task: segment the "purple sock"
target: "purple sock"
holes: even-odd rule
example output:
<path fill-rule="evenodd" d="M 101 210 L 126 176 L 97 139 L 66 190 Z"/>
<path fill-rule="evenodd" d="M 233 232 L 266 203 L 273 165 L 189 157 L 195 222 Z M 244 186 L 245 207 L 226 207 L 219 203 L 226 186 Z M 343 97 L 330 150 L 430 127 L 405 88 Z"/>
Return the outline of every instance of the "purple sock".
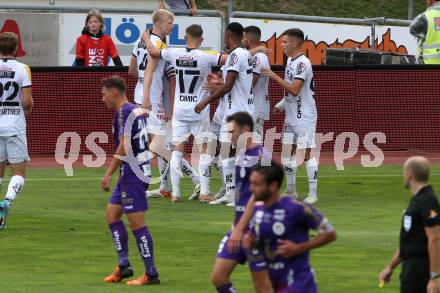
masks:
<path fill-rule="evenodd" d="M 145 268 L 147 275 L 152 276 L 156 276 L 157 272 L 154 259 L 153 246 L 153 241 L 150 233 L 146 226 L 132 232 L 136 239 L 139 252 L 144 263 Z"/>
<path fill-rule="evenodd" d="M 235 293 L 237 292 L 235 288 L 233 286 L 231 282 L 230 282 L 226 284 L 216 288 L 218 293 Z"/>
<path fill-rule="evenodd" d="M 122 221 L 118 221 L 110 224 L 109 223 L 109 228 L 111 232 L 114 243 L 119 259 L 119 265 L 121 266 L 125 266 L 129 264 L 128 253 L 128 236 L 127 231 L 123 222 Z"/>

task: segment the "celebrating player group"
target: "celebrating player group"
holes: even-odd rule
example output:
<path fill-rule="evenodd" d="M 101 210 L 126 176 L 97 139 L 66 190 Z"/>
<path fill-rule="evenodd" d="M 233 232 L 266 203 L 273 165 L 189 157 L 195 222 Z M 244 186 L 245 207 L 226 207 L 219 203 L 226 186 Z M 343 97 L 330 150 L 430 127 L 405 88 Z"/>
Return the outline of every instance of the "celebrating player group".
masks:
<path fill-rule="evenodd" d="M 103 100 L 108 107 L 115 110 L 114 128 L 117 147 L 115 156 L 102 181 L 103 190 L 108 190 L 114 172 L 120 167 L 119 179 L 107 206 L 107 219 L 119 259 L 115 271 L 105 278 L 105 282 L 119 282 L 134 275 L 128 254 L 128 234 L 120 217 L 125 213 L 135 238 L 145 269 L 139 278 L 127 281 L 127 285 L 144 285 L 161 283 L 155 264 L 152 237 L 145 223 L 145 213 L 148 208 L 147 197 L 169 197 L 176 203 L 182 200 L 180 181 L 183 175 L 190 176 L 194 185 L 194 193 L 188 198 L 213 205 L 224 204 L 235 207 L 235 218 L 230 229 L 221 241 L 212 273 L 212 282 L 218 292 L 237 292 L 229 279 L 235 267 L 248 261 L 256 292 L 317 292 L 313 272 L 308 261 L 308 253 L 311 249 L 327 244 L 335 239 L 335 232 L 329 222 L 310 205 L 317 201 L 317 185 L 318 163 L 311 155 L 315 137 L 317 114 L 314 95 L 314 84 L 311 63 L 300 51 L 305 37 L 300 29 L 289 29 L 282 34 L 282 46 L 288 59 L 284 79 L 271 71 L 266 48 L 260 45 L 261 31 L 256 25 L 243 28 L 241 24 L 233 22 L 227 26 L 224 37 L 226 53 L 200 50 L 203 40 L 203 29 L 198 23 L 186 27 L 186 48 L 168 48 L 164 37 L 170 34 L 174 18 L 170 11 L 159 9 L 153 13 L 153 29 L 145 32 L 134 48 L 128 73 L 138 79 L 133 104 L 129 103 L 125 94 L 125 81 L 116 75 L 103 81 L 102 90 Z M 263 148 L 264 124 L 270 117 L 268 90 L 270 78 L 285 90 L 285 96 L 274 108 L 274 112 L 285 111 L 286 115 L 282 138 L 283 148 L 281 160 L 283 167 L 271 159 L 272 155 Z M 309 182 L 309 193 L 304 202 L 298 201 L 295 186 L 296 170 L 301 161 L 305 161 Z M 192 134 L 194 141 L 194 151 L 199 153 L 198 173 L 184 157 L 185 145 Z M 151 180 L 150 162 L 157 155 L 160 172 L 160 186 L 158 190 L 147 190 Z M 213 195 L 210 185 L 212 165 L 218 170 L 223 180 L 222 189 Z M 283 197 L 278 194 L 285 174 L 287 179 L 286 190 Z M 210 103 L 218 104 L 215 113 L 210 121 Z M 310 241 L 308 234 L 310 227 L 319 233 Z M 221 66 L 220 72 L 214 74 L 211 69 L 217 65 Z"/>
<path fill-rule="evenodd" d="M 104 191 L 109 191 L 114 172 L 119 173 L 116 185 L 107 204 L 106 217 L 118 257 L 118 263 L 114 271 L 103 280 L 109 283 L 119 282 L 134 275 L 128 250 L 128 233 L 122 218 L 125 213 L 145 268 L 139 277 L 127 281 L 127 285 L 137 286 L 161 283 L 155 263 L 153 239 L 145 220 L 149 197 L 170 197 L 175 204 L 181 201 L 180 180 L 185 175 L 192 179 L 194 191 L 188 198 L 213 205 L 225 204 L 235 208 L 235 217 L 231 228 L 221 240 L 212 274 L 212 282 L 218 292 L 236 292 L 230 278 L 235 267 L 248 261 L 256 292 L 317 292 L 314 276 L 308 260 L 309 250 L 334 241 L 336 233 L 330 223 L 310 205 L 317 201 L 317 185 L 318 161 L 311 156 L 314 146 L 317 117 L 311 62 L 300 52 L 305 37 L 300 29 L 289 29 L 282 34 L 282 46 L 288 59 L 284 79 L 271 71 L 266 48 L 260 45 L 261 31 L 256 25 L 243 28 L 241 24 L 234 22 L 227 25 L 224 37 L 226 53 L 200 50 L 203 40 L 203 28 L 197 24 L 187 26 L 185 36 L 186 48 L 168 48 L 165 39 L 171 32 L 175 15 L 165 9 L 158 9 L 153 14 L 153 29 L 145 32 L 134 48 L 128 73 L 137 79 L 133 104 L 128 101 L 125 82 L 119 75 L 104 79 L 101 86 L 102 100 L 107 107 L 115 111 L 113 125 L 116 147 L 115 154 L 101 182 Z M 0 37 L 0 84 L 2 94 L 0 104 L 0 180 L 7 162 L 11 167 L 13 174 L 4 200 L 0 202 L 0 229 L 4 229 L 14 201 L 24 185 L 25 169 L 28 158 L 24 115 L 32 109 L 30 70 L 27 66 L 14 60 L 18 44 L 16 35 L 4 32 Z M 285 111 L 286 116 L 282 138 L 283 148 L 281 160 L 283 167 L 273 160 L 271 154 L 263 147 L 264 125 L 270 115 L 268 88 L 270 78 L 285 90 L 285 97 L 275 106 L 274 111 Z M 296 200 L 295 180 L 297 166 L 305 162 L 309 183 L 309 193 L 304 202 Z M 198 155 L 198 172 L 185 158 L 185 145 L 192 134 L 194 141 L 193 153 Z M 161 175 L 159 190 L 147 190 L 152 183 L 151 160 L 156 156 Z M 222 177 L 222 188 L 215 194 L 211 188 L 211 169 L 214 165 Z M 279 191 L 285 174 L 287 180 L 286 191 L 281 198 Z M 218 104 L 215 113 L 210 121 L 210 103 Z M 317 230 L 317 235 L 309 240 L 308 232 L 309 228 Z M 211 69 L 218 64 L 222 69 L 215 74 Z"/>

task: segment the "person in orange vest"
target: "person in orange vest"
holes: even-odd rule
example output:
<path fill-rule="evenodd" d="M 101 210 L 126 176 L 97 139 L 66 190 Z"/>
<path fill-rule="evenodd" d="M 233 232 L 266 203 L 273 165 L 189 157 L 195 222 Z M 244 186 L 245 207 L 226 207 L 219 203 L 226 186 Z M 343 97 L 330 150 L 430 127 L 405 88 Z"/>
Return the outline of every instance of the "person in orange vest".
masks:
<path fill-rule="evenodd" d="M 410 26 L 410 34 L 417 37 L 419 41 L 419 45 L 417 57 L 417 63 L 422 64 L 440 64 L 440 1 L 434 0 L 427 0 L 427 10 L 423 13 L 419 14 L 412 22 Z"/>

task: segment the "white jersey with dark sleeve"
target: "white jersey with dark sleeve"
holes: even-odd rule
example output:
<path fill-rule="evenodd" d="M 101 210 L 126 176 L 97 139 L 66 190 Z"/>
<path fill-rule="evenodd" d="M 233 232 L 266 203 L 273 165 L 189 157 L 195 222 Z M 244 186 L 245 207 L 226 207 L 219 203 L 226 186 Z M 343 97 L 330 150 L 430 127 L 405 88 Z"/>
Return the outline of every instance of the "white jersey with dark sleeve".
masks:
<path fill-rule="evenodd" d="M 253 73 L 259 75 L 259 78 L 253 90 L 254 96 L 254 116 L 268 121 L 269 117 L 270 107 L 268 85 L 269 87 L 269 77 L 261 74 L 261 69 L 266 68 L 270 68 L 269 60 L 266 54 L 262 53 L 258 53 L 253 56 Z"/>
<path fill-rule="evenodd" d="M 227 117 L 237 112 L 243 111 L 253 115 L 254 109 L 254 101 L 252 84 L 253 74 L 253 61 L 249 52 L 242 47 L 238 47 L 231 52 L 231 53 L 228 57 L 225 65 L 227 74 L 232 71 L 239 73 L 232 89 L 225 97 L 226 99 L 224 102 L 225 109 L 224 118 L 224 122 Z"/>
<path fill-rule="evenodd" d="M 294 59 L 290 58 L 287 61 L 284 80 L 291 84 L 296 80 L 302 80 L 303 84 L 300 92 L 298 96 L 295 96 L 289 93 L 285 92 L 285 101 L 284 106 L 286 115 L 285 120 L 286 125 L 296 126 L 305 122 L 313 122 L 317 120 L 317 112 L 315 100 L 315 90 L 312 67 L 310 60 L 305 55 L 301 55 Z"/>
<path fill-rule="evenodd" d="M 22 88 L 32 87 L 30 67 L 13 59 L 0 59 L 0 85 L 2 89 L 0 99 L 0 136 L 13 136 L 26 133 L 26 127 L 25 114 L 23 110 L 23 105 Z"/>
<path fill-rule="evenodd" d="M 175 70 L 176 76 L 176 84 L 173 115 L 174 118 L 182 121 L 194 121 L 207 118 L 209 117 L 209 111 L 210 107 L 208 106 L 199 114 L 194 111 L 195 106 L 209 94 L 202 87 L 207 81 L 208 76 L 211 72 L 212 66 L 219 64 L 221 54 L 215 51 L 203 51 L 198 49 L 176 48 L 169 48 L 161 51 L 161 57 L 171 63 Z"/>
<path fill-rule="evenodd" d="M 135 90 L 134 99 L 137 104 L 141 104 L 143 100 L 143 95 L 144 73 L 150 56 L 143 41 L 140 39 L 133 49 L 132 55 L 137 59 L 138 81 Z M 159 104 L 162 102 L 163 88 L 163 80 L 162 80 L 165 68 L 165 60 L 160 60 L 153 74 L 152 81 L 150 89 L 150 99 L 151 103 L 155 103 Z M 163 49 L 167 47 L 165 41 L 155 34 L 151 34 L 150 39 L 154 46 L 159 49 Z"/>

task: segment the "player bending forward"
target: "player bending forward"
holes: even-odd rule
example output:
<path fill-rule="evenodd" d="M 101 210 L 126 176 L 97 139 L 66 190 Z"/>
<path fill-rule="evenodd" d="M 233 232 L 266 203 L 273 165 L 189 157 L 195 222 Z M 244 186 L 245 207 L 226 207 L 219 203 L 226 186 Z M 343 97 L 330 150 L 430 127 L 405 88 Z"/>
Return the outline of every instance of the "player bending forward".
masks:
<path fill-rule="evenodd" d="M 116 110 L 113 125 L 114 129 L 115 141 L 117 147 L 115 155 L 102 180 L 102 189 L 108 192 L 113 173 L 119 169 L 120 173 L 117 184 L 107 205 L 106 217 L 114 242 L 119 259 L 119 263 L 114 272 L 105 278 L 105 282 L 118 282 L 133 275 L 133 270 L 130 264 L 128 254 L 128 234 L 121 217 L 125 213 L 131 229 L 136 239 L 138 249 L 145 267 L 145 272 L 137 279 L 128 281 L 126 285 L 144 285 L 160 283 L 154 260 L 153 242 L 152 237 L 145 223 L 145 214 L 148 208 L 145 192 L 148 187 L 148 177 L 150 173 L 150 167 L 147 158 L 148 139 L 147 132 L 147 115 L 145 111 L 134 104 L 129 103 L 125 94 L 126 90 L 125 81 L 118 76 L 113 76 L 104 80 L 102 84 L 102 97 L 108 108 Z"/>
<path fill-rule="evenodd" d="M 25 114 L 31 111 L 33 104 L 31 93 L 31 74 L 28 66 L 15 60 L 18 43 L 18 36 L 13 33 L 8 32 L 0 34 L 0 85 L 1 89 L 0 102 L 0 165 L 1 173 L 4 173 L 4 166 L 8 160 L 12 170 L 12 176 L 9 183 L 6 195 L 4 200 L 0 202 L 0 229 L 6 228 L 6 219 L 8 215 L 11 204 L 21 191 L 24 185 L 25 177 L 26 165 L 29 160 L 27 145 Z"/>

